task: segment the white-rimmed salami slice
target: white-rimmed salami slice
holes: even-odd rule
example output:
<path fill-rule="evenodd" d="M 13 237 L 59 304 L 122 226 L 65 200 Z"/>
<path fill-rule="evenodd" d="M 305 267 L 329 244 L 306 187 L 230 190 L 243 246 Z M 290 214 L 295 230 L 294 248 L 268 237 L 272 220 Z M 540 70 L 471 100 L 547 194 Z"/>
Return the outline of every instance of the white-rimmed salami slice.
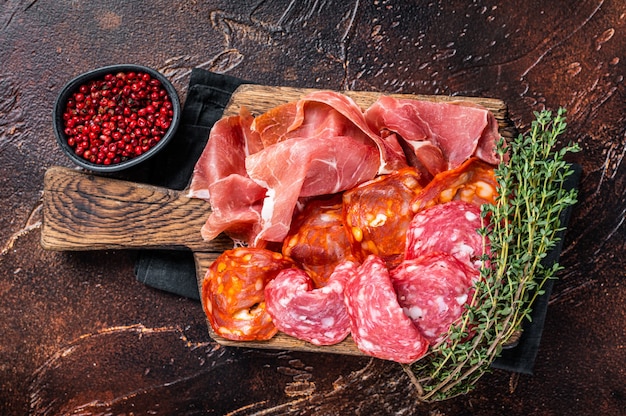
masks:
<path fill-rule="evenodd" d="M 478 270 L 482 264 L 481 257 L 483 253 L 483 238 L 477 230 L 482 226 L 480 206 L 458 200 L 433 206 L 417 213 L 411 222 L 407 233 L 405 259 L 410 260 L 432 252 L 441 252 L 449 254 Z"/>
<path fill-rule="evenodd" d="M 434 252 L 411 260 L 406 260 L 390 272 L 392 282 L 398 296 L 398 301 L 405 314 L 410 317 L 431 344 L 440 341 L 453 323 L 458 320 L 465 310 L 465 305 L 470 299 L 472 289 L 470 276 L 475 276 L 477 271 L 448 254 L 439 252 Z"/>
<path fill-rule="evenodd" d="M 333 345 L 346 338 L 350 330 L 349 320 L 344 302 L 344 283 L 354 275 L 354 266 L 349 262 L 338 265 L 325 286 L 317 289 L 313 289 L 313 281 L 304 270 L 294 268 L 283 270 L 276 278 L 269 282 L 265 288 L 265 299 L 266 309 L 272 318 L 274 324 L 278 329 L 286 334 L 316 345 Z"/>
<path fill-rule="evenodd" d="M 428 342 L 421 334 L 410 318 L 406 316 L 398 303 L 397 297 L 391 282 L 388 270 L 383 260 L 374 255 L 370 255 L 356 271 L 355 277 L 345 285 L 345 299 L 351 326 L 352 337 L 360 350 L 366 354 L 379 358 L 404 363 L 411 363 L 422 357 L 428 349 Z"/>

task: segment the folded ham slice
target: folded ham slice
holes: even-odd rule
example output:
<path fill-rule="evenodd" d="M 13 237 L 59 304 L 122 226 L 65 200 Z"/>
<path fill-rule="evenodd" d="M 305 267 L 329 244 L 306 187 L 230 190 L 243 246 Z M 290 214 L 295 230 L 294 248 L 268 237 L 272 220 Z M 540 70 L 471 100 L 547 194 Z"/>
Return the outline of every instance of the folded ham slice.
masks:
<path fill-rule="evenodd" d="M 302 197 L 332 194 L 348 189 L 376 176 L 379 165 L 378 153 L 374 147 L 347 136 L 339 137 L 307 138 L 296 138 L 274 144 L 246 158 L 246 169 L 250 178 L 267 190 L 261 213 L 260 230 L 255 239 L 254 244 L 258 244 L 261 240 L 282 242 L 287 235 L 298 199 Z"/>
<path fill-rule="evenodd" d="M 250 179 L 245 169 L 245 158 L 263 148 L 259 135 L 249 129 L 254 118 L 243 108 L 240 115 L 223 118 L 214 124 L 208 142 L 195 166 L 187 196 L 207 200 L 211 202 L 212 213 L 200 232 L 205 240 L 211 240 L 225 231 L 234 239 L 248 242 L 257 230 L 261 213 L 262 203 L 266 190 Z"/>
<path fill-rule="evenodd" d="M 419 156 L 426 149 L 432 152 L 430 147 L 420 150 L 426 142 L 440 149 L 447 164 L 447 169 L 455 168 L 471 156 L 476 156 L 491 164 L 497 164 L 499 160 L 495 152 L 495 145 L 499 137 L 498 126 L 494 115 L 487 109 L 477 105 L 469 105 L 449 102 L 447 103 L 395 98 L 387 96 L 382 96 L 371 106 L 365 111 L 365 117 L 371 128 L 377 132 L 388 130 L 400 135 L 414 150 Z M 434 165 L 440 164 L 438 160 L 431 160 Z"/>
<path fill-rule="evenodd" d="M 378 148 L 380 157 L 379 174 L 389 173 L 406 165 L 405 155 L 395 136 L 385 137 L 372 130 L 366 120 L 362 109 L 349 96 L 331 91 L 317 91 L 307 95 L 300 100 L 276 107 L 257 117 L 252 125 L 252 129 L 259 134 L 265 147 L 281 141 L 296 138 L 302 138 L 346 136 Z"/>

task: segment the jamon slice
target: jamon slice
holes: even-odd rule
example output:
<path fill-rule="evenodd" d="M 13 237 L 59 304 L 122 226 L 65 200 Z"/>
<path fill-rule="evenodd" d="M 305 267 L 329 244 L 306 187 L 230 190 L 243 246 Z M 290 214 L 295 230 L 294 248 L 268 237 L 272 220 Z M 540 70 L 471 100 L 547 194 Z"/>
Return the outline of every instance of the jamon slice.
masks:
<path fill-rule="evenodd" d="M 247 177 L 244 161 L 248 155 L 255 153 L 263 148 L 260 136 L 249 128 L 254 120 L 253 116 L 243 107 L 239 115 L 223 118 L 217 121 L 211 130 L 208 142 L 194 168 L 187 196 L 200 199 L 210 200 L 210 186 L 215 183 L 232 175 Z"/>
<path fill-rule="evenodd" d="M 401 363 L 411 363 L 422 357 L 428 349 L 428 342 L 421 334 L 410 318 L 405 315 L 399 303 L 390 279 L 389 272 L 383 260 L 371 254 L 356 271 L 356 276 L 345 285 L 345 300 L 351 324 L 351 334 L 358 348 L 366 354 L 382 359 L 395 361 Z"/>
<path fill-rule="evenodd" d="M 188 196 L 208 200 L 211 204 L 212 212 L 201 231 L 203 238 L 210 241 L 224 231 L 234 239 L 249 242 L 258 227 L 262 204 L 266 190 L 250 179 L 245 170 L 245 157 L 262 149 L 260 137 L 249 129 L 254 118 L 243 108 L 241 114 L 221 119 L 212 128 L 207 144 L 194 168 Z"/>
<path fill-rule="evenodd" d="M 398 142 L 395 135 L 381 136 L 377 130 L 373 130 L 368 123 L 362 110 L 351 98 L 343 94 L 331 91 L 318 91 L 307 95 L 303 100 L 323 103 L 331 107 L 343 115 L 361 131 L 365 133 L 376 145 L 379 149 L 380 163 L 378 174 L 386 174 L 407 166 L 406 159 L 402 147 Z"/>
<path fill-rule="evenodd" d="M 387 130 L 397 133 L 419 153 L 419 148 L 423 142 L 428 142 L 440 148 L 447 163 L 447 168 L 451 169 L 458 166 L 471 156 L 475 155 L 488 163 L 497 164 L 499 160 L 495 152 L 495 146 L 499 136 L 497 122 L 494 115 L 485 108 L 475 105 L 466 105 L 458 103 L 443 103 L 406 99 L 398 99 L 387 96 L 382 96 L 371 106 L 365 111 L 365 117 L 371 128 L 377 132 Z"/>
<path fill-rule="evenodd" d="M 247 243 L 252 241 L 253 236 L 257 234 L 261 215 L 262 203 L 266 190 L 246 176 L 234 174 L 212 184 L 209 188 L 213 196 L 212 201 L 212 211 L 201 230 L 202 239 L 209 241 L 217 237 L 221 232 L 225 232 L 233 239 Z"/>
<path fill-rule="evenodd" d="M 256 235 L 254 245 L 263 240 L 277 242 L 282 242 L 287 235 L 298 199 L 302 197 L 316 196 L 336 193 L 353 187 L 375 176 L 379 166 L 378 152 L 374 147 L 346 136 L 340 137 L 296 138 L 276 143 L 246 158 L 246 169 L 250 178 L 267 190 L 261 213 L 260 232 Z"/>
<path fill-rule="evenodd" d="M 366 121 L 362 110 L 349 96 L 333 91 L 318 91 L 306 95 L 300 100 L 279 106 L 257 117 L 252 125 L 252 129 L 259 134 L 264 145 L 268 146 L 278 142 L 295 138 L 303 138 L 345 136 L 377 147 L 379 151 L 380 162 L 378 174 L 389 173 L 406 165 L 406 160 L 402 149 L 395 136 L 383 137 L 376 131 L 372 130 Z"/>
<path fill-rule="evenodd" d="M 281 331 L 289 335 L 316 345 L 333 345 L 345 339 L 350 331 L 350 324 L 344 301 L 344 283 L 352 278 L 354 270 L 350 263 L 346 262 L 338 266 L 329 278 L 327 285 L 321 288 L 313 288 L 311 279 L 303 270 L 294 268 L 281 271 L 276 278 L 269 282 L 265 288 L 265 295 L 266 309 L 272 318 L 275 326 Z"/>
<path fill-rule="evenodd" d="M 264 148 L 282 141 L 296 138 L 309 137 L 307 138 L 330 136 L 346 136 L 365 141 L 369 140 L 367 133 L 360 129 L 340 112 L 336 109 L 326 104 L 307 100 L 306 97 L 300 100 L 288 103 L 275 107 L 256 117 L 250 128 L 260 135 Z"/>
<path fill-rule="evenodd" d="M 441 341 L 451 325 L 457 321 L 464 311 L 464 305 L 468 302 L 471 291 L 471 276 L 475 275 L 474 271 L 464 264 L 450 255 L 438 252 L 433 252 L 411 260 L 406 260 L 396 268 L 391 271 L 391 279 L 398 296 L 398 300 L 405 314 L 410 317 L 431 344 Z"/>

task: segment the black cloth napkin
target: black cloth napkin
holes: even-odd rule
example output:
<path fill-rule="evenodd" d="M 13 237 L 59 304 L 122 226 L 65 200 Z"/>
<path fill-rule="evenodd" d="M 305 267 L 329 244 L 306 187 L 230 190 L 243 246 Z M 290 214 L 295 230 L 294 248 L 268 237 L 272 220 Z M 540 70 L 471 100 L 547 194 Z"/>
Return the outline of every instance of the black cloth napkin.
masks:
<path fill-rule="evenodd" d="M 145 168 L 146 176 L 143 180 L 151 184 L 179 190 L 183 189 L 188 185 L 194 166 L 206 144 L 210 130 L 214 123 L 220 119 L 231 96 L 238 86 L 249 82 L 244 80 L 199 69 L 194 69 L 191 75 L 187 97 L 183 108 L 180 126 L 175 138 L 162 153 Z M 149 250 L 139 252 L 135 268 L 136 279 L 149 286 L 193 299 L 199 300 L 195 266 L 192 253 L 188 251 Z M 554 281 L 548 281 L 544 287 L 545 293 L 537 299 L 532 312 L 532 321 L 526 323 L 519 341 L 515 345 L 503 350 L 502 355 L 493 362 L 492 367 L 520 373 L 531 374 L 539 347 L 549 300 Z M 574 166 L 574 175 L 569 177 L 566 186 L 573 188 L 578 186 L 581 170 L 579 166 Z M 561 243 L 543 260 L 547 266 L 559 260 Z M 571 208 L 563 213 L 561 221 L 564 226 L 568 224 Z M 562 243 L 564 231 L 560 235 Z"/>

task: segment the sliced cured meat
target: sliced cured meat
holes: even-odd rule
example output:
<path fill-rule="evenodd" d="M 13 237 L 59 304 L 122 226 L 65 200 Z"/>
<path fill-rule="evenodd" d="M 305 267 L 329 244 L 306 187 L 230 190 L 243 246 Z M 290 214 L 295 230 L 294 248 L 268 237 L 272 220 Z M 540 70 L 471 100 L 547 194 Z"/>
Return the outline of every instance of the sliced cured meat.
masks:
<path fill-rule="evenodd" d="M 245 170 L 245 157 L 262 149 L 259 135 L 249 130 L 253 117 L 243 108 L 240 115 L 223 118 L 216 123 L 211 131 L 208 142 L 194 169 L 188 193 L 189 197 L 200 198 L 210 201 L 212 212 L 201 231 L 203 238 L 210 241 L 224 231 L 234 239 L 249 242 L 252 238 L 260 217 L 262 202 L 266 190 L 250 179 Z"/>
<path fill-rule="evenodd" d="M 383 260 L 372 255 L 357 269 L 355 277 L 346 284 L 345 291 L 345 300 L 350 320 L 352 338 L 359 349 L 366 354 L 379 358 L 404 363 L 411 363 L 419 359 L 426 353 L 429 344 L 409 317 L 405 315 L 399 303 L 390 279 L 389 272 Z"/>
<path fill-rule="evenodd" d="M 289 134 L 294 129 L 290 126 L 296 125 L 302 122 L 303 114 L 298 114 L 297 102 L 294 101 L 274 107 L 256 117 L 251 126 L 252 130 L 258 133 L 261 138 L 264 147 L 269 146 L 276 143 L 294 137 Z M 296 120 L 300 115 L 300 121 Z"/>
<path fill-rule="evenodd" d="M 267 190 L 261 213 L 260 229 L 254 244 L 261 240 L 282 242 L 288 233 L 297 201 L 300 197 L 316 196 L 336 193 L 353 187 L 374 177 L 378 169 L 378 153 L 373 147 L 346 136 L 340 137 L 308 138 L 292 139 L 276 143 L 246 158 L 246 167 L 249 177 Z"/>
<path fill-rule="evenodd" d="M 408 142 L 401 137 L 396 136 L 395 133 L 384 132 L 381 134 L 393 134 L 397 139 L 404 151 L 408 165 L 417 169 L 420 174 L 420 185 L 425 186 L 432 180 L 434 176 L 447 169 L 447 163 L 444 158 L 441 149 L 429 141 Z"/>
<path fill-rule="evenodd" d="M 412 210 L 416 212 L 431 206 L 457 200 L 468 202 L 479 206 L 483 204 L 495 204 L 497 193 L 497 183 L 493 166 L 482 161 L 477 158 L 472 157 L 458 167 L 438 174 L 415 198 L 412 202 Z"/>
<path fill-rule="evenodd" d="M 405 259 L 410 260 L 434 252 L 442 252 L 453 256 L 464 263 L 471 266 L 478 271 L 482 264 L 483 245 L 488 251 L 488 244 L 487 237 L 483 238 L 477 230 L 483 226 L 482 224 L 480 206 L 462 201 L 452 201 L 447 203 L 433 206 L 417 213 L 412 220 L 406 235 L 406 248 Z"/>
<path fill-rule="evenodd" d="M 265 289 L 266 308 L 277 328 L 286 334 L 316 345 L 333 345 L 345 339 L 350 331 L 350 323 L 344 301 L 344 288 L 345 282 L 351 279 L 354 273 L 354 267 L 349 263 L 340 264 L 330 277 L 325 287 L 314 289 L 310 278 L 304 270 L 294 268 L 281 271 L 276 278 L 269 282 Z"/>
<path fill-rule="evenodd" d="M 395 136 L 390 136 L 385 139 L 380 135 L 378 131 L 372 129 L 366 119 L 363 110 L 349 97 L 343 94 L 331 91 L 317 91 L 307 95 L 303 100 L 326 104 L 340 113 L 350 121 L 361 132 L 365 133 L 370 140 L 375 143 L 379 150 L 380 162 L 378 174 L 386 174 L 407 166 L 406 159 L 403 151 Z"/>
<path fill-rule="evenodd" d="M 283 269 L 294 267 L 293 263 L 280 254 L 265 249 L 240 247 L 223 252 L 209 268 L 203 282 L 202 290 L 203 306 L 210 324 L 215 333 L 224 338 L 237 341 L 266 340 L 274 336 L 277 330 L 266 310 L 264 291 L 266 284 L 275 277 Z"/>
<path fill-rule="evenodd" d="M 365 118 L 373 130 L 379 132 L 385 129 L 398 133 L 404 140 L 415 145 L 420 142 L 427 141 L 439 147 L 450 169 L 457 167 L 473 154 L 488 162 L 496 165 L 499 161 L 496 155 L 495 143 L 499 138 L 498 126 L 494 115 L 487 109 L 477 105 L 465 105 L 461 103 L 446 103 L 407 99 L 399 99 L 387 96 L 382 96 L 371 106 L 365 111 Z"/>
<path fill-rule="evenodd" d="M 241 113 L 236 116 L 222 118 L 215 123 L 209 135 L 209 139 L 203 151 L 194 168 L 188 192 L 189 197 L 210 200 L 210 186 L 215 183 L 232 175 L 247 177 L 245 169 L 245 157 L 262 149 L 261 136 L 249 129 L 254 119 L 246 109 L 242 108 Z"/>
<path fill-rule="evenodd" d="M 378 149 L 379 161 L 379 174 L 388 173 L 407 165 L 403 151 L 395 137 L 384 138 L 370 128 L 364 117 L 363 111 L 349 96 L 333 91 L 317 91 L 306 95 L 300 100 L 279 106 L 257 117 L 252 125 L 252 129 L 259 134 L 265 146 L 289 139 L 300 138 L 347 136 L 362 143 L 374 146 Z"/>
<path fill-rule="evenodd" d="M 395 267 L 402 261 L 405 249 L 406 232 L 414 214 L 411 210 L 411 202 L 417 193 L 422 189 L 419 183 L 420 176 L 415 168 L 405 168 L 391 174 L 380 176 L 373 180 L 345 192 L 343 198 L 344 204 L 344 219 L 354 254 L 359 261 L 363 261 L 369 254 L 374 254 L 383 259 L 389 268 Z"/>
<path fill-rule="evenodd" d="M 361 129 L 335 108 L 321 102 L 309 101 L 305 95 L 303 99 L 278 106 L 256 117 L 251 128 L 260 135 L 264 148 L 279 142 L 295 138 L 303 138 L 347 136 L 375 145 L 369 135 Z"/>
<path fill-rule="evenodd" d="M 210 188 L 214 197 L 214 202 L 211 206 L 211 213 L 201 229 L 202 238 L 208 241 L 217 237 L 220 233 L 225 232 L 233 239 L 247 243 L 253 242 L 253 238 L 258 232 L 258 225 L 260 221 L 263 199 L 267 191 L 245 176 L 237 175 L 230 176 L 213 184 Z M 234 188 L 238 192 L 233 192 Z"/>
<path fill-rule="evenodd" d="M 283 255 L 292 259 L 307 272 L 318 288 L 324 286 L 336 266 L 343 261 L 352 259 L 351 245 L 343 221 L 343 206 L 341 193 L 328 198 L 310 200 L 301 212 L 296 215 L 289 232 L 283 243 L 282 250 Z"/>
<path fill-rule="evenodd" d="M 475 271 L 449 254 L 435 252 L 410 260 L 406 260 L 390 272 L 392 282 L 398 297 L 398 301 L 404 312 L 415 324 L 430 343 L 434 344 L 442 340 L 449 328 L 463 313 L 471 292 L 471 276 L 475 275 Z"/>

